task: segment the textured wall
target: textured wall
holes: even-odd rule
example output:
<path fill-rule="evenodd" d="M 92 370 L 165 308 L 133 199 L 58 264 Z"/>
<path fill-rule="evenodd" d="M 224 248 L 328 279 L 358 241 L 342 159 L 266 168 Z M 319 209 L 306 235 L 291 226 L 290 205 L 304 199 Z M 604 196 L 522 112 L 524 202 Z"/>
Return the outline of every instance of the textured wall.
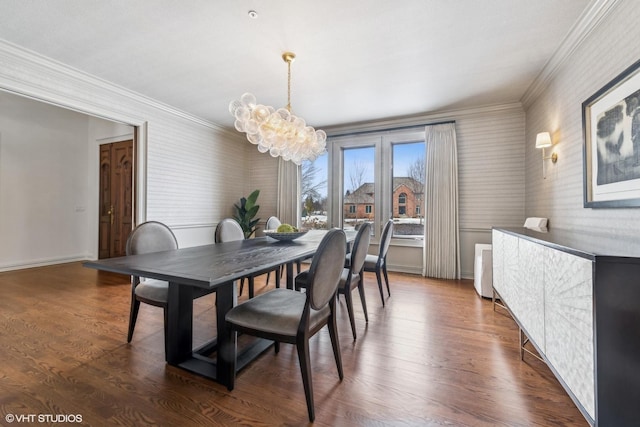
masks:
<path fill-rule="evenodd" d="M 612 251 L 617 246 L 636 248 L 640 227 L 640 209 L 592 209 L 583 207 L 583 164 L 582 103 L 621 72 L 640 58 L 640 27 L 637 23 L 640 19 L 640 8 L 636 1 L 618 1 L 598 25 L 586 36 L 575 50 L 561 59 L 561 63 L 538 96 L 525 104 L 526 118 L 526 216 L 549 217 L 551 227 L 588 232 L 602 240 L 603 251 Z M 547 179 L 542 178 L 542 163 L 540 150 L 534 148 L 536 134 L 542 131 L 552 132 L 553 150 L 559 154 L 558 164 L 547 163 Z"/>
<path fill-rule="evenodd" d="M 174 228 L 181 247 L 213 242 L 213 228 L 220 219 L 231 214 L 233 203 L 243 194 L 248 180 L 246 150 L 248 143 L 236 134 L 163 104 L 131 92 L 24 50 L 0 41 L 0 89 L 110 120 L 137 126 L 141 131 L 142 137 L 139 141 L 137 156 L 139 190 L 137 194 L 138 220 L 152 219 L 164 222 Z M 97 257 L 97 247 L 94 243 L 97 232 L 97 218 L 87 218 L 89 225 L 84 250 L 62 256 Z M 11 261 L 13 265 L 54 262 L 60 258 L 60 251 L 53 250 L 45 254 L 25 255 Z M 66 239 L 60 230 L 52 230 L 53 238 Z M 87 145 L 96 143 L 88 140 L 89 135 L 85 125 L 83 138 Z M 91 160 L 91 153 L 85 151 L 81 158 Z M 97 188 L 86 188 L 87 194 L 95 194 Z M 84 181 L 89 181 L 93 177 L 87 176 Z M 88 175 L 93 170 L 90 163 Z"/>

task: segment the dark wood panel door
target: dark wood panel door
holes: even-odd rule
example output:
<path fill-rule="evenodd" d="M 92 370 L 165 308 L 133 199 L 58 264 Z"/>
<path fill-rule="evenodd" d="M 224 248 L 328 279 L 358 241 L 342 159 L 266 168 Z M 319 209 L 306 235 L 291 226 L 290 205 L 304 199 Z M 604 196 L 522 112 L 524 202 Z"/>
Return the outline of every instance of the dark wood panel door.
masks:
<path fill-rule="evenodd" d="M 100 165 L 99 248 L 99 259 L 126 255 L 126 241 L 133 224 L 133 165 L 133 140 L 100 145 Z"/>

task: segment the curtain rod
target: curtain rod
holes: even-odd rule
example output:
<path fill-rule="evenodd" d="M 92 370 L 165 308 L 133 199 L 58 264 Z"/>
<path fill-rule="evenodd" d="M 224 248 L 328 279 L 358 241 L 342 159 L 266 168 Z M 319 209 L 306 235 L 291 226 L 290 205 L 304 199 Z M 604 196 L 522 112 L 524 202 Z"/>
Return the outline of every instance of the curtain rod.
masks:
<path fill-rule="evenodd" d="M 386 128 L 349 132 L 338 134 L 334 134 L 328 133 L 328 138 L 340 137 L 347 136 L 352 136 L 365 134 L 385 132 L 402 130 L 414 128 L 430 126 L 444 124 L 454 123 L 455 125 L 455 120 L 447 120 L 445 121 L 439 121 L 420 124 L 402 126 L 396 127 Z"/>

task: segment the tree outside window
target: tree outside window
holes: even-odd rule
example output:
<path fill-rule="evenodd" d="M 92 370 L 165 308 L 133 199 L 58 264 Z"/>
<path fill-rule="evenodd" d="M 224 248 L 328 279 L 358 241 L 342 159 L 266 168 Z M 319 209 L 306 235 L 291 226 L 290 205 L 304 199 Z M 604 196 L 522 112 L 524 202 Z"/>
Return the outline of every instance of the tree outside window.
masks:
<path fill-rule="evenodd" d="M 317 158 L 314 162 L 306 161 L 302 163 L 301 178 L 301 216 L 300 223 L 303 229 L 324 229 L 328 228 L 327 213 L 327 174 L 328 156 L 326 154 Z"/>
<path fill-rule="evenodd" d="M 375 201 L 374 197 L 375 191 L 375 184 L 373 180 L 373 170 L 375 152 L 373 147 L 364 147 L 360 148 L 352 148 L 343 150 L 343 162 L 344 166 L 343 185 L 343 228 L 357 228 L 361 223 L 373 221 Z"/>

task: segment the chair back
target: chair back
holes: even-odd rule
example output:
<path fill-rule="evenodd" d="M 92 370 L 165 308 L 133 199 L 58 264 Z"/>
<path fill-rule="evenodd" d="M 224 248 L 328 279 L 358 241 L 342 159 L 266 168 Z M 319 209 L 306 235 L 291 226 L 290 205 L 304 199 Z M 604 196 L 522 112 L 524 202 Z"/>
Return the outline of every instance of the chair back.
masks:
<path fill-rule="evenodd" d="M 343 269 L 346 250 L 346 237 L 344 231 L 339 229 L 331 229 L 326 234 L 320 244 L 317 251 L 313 257 L 308 275 L 307 286 L 307 292 L 310 306 L 315 310 L 321 310 L 335 296 Z"/>
<path fill-rule="evenodd" d="M 393 228 L 394 224 L 391 218 L 386 224 L 383 230 L 380 242 L 379 253 L 379 258 L 385 258 L 390 244 L 391 238 L 393 234 Z"/>
<path fill-rule="evenodd" d="M 130 234 L 127 240 L 126 247 L 126 255 L 133 255 L 178 249 L 178 242 L 173 232 L 165 224 L 155 221 L 148 221 L 137 226 Z"/>
<path fill-rule="evenodd" d="M 231 218 L 226 218 L 221 221 L 218 224 L 215 231 L 215 243 L 229 242 L 231 241 L 244 240 L 244 233 L 239 223 L 235 219 Z"/>
<path fill-rule="evenodd" d="M 270 216 L 272 217 L 269 217 L 266 223 L 266 230 L 275 230 L 281 225 L 281 221 L 275 216 Z"/>
<path fill-rule="evenodd" d="M 361 225 L 356 236 L 351 254 L 350 263 L 350 270 L 351 274 L 358 274 L 363 268 L 369 246 L 371 237 L 371 224 L 367 222 Z"/>

